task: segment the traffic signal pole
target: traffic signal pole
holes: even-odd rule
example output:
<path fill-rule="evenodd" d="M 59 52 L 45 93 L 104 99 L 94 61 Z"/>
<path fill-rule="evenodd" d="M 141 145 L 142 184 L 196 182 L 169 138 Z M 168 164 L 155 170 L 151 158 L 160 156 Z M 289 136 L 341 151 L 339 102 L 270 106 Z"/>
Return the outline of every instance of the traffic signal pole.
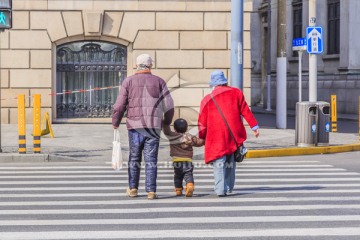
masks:
<path fill-rule="evenodd" d="M 11 29 L 12 27 L 12 0 L 1 0 L 0 3 L 0 36 L 5 30 L 6 29 Z M 1 143 L 1 99 L 0 102 L 0 152 L 2 152 Z M 0 37 L 0 76 L 1 74 L 1 35 Z M 0 100 L 1 98 L 1 78 L 0 80 Z"/>

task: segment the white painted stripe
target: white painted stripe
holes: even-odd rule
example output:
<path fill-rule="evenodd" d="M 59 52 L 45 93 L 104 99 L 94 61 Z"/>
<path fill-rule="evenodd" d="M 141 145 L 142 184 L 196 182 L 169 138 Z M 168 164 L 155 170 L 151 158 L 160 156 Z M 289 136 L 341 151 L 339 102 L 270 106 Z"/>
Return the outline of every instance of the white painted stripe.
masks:
<path fill-rule="evenodd" d="M 349 196 L 335 197 L 330 196 L 326 197 L 279 197 L 269 198 L 265 197 L 251 198 L 206 198 L 202 199 L 198 198 L 174 198 L 168 199 L 160 198 L 155 201 L 150 201 L 146 199 L 136 198 L 129 198 L 121 200 L 107 200 L 85 201 L 51 201 L 21 202 L 23 201 L 17 202 L 13 201 L 9 202 L 0 202 L 0 206 L 61 206 L 104 205 L 122 205 L 145 204 L 155 204 L 164 203 L 168 204 L 189 203 L 217 203 L 221 202 L 230 203 L 236 203 L 259 202 L 306 202 L 323 201 L 327 202 L 336 201 L 340 201 L 344 202 L 349 201 L 360 201 L 360 197 L 356 196 Z"/>
<path fill-rule="evenodd" d="M 319 161 L 309 160 L 291 160 L 293 161 L 285 160 L 245 160 L 242 164 L 266 164 L 273 163 L 271 164 L 284 163 L 293 163 L 291 164 L 297 163 L 295 164 L 302 163 L 319 163 Z"/>
<path fill-rule="evenodd" d="M 27 170 L 52 169 L 54 170 L 59 169 L 107 169 L 111 171 L 111 167 L 109 166 L 89 166 L 86 165 L 82 166 L 51 166 L 43 167 L 45 166 L 29 167 L 20 166 L 18 167 L 0 167 L 0 170 L 18 170 L 29 169 Z M 263 164 L 259 166 L 251 166 L 243 163 L 238 166 L 238 167 L 243 168 L 252 168 L 256 167 L 261 168 L 274 168 L 278 167 L 295 168 L 306 168 L 304 167 L 313 168 L 330 168 L 335 166 L 329 165 L 303 165 L 293 164 L 295 165 L 290 164 L 286 165 L 275 165 L 273 164 L 269 165 Z M 172 165 L 169 161 L 169 163 L 159 163 L 158 166 L 161 170 L 163 164 L 163 168 L 167 169 L 172 167 Z M 198 168 L 206 168 L 210 169 L 212 165 L 199 164 L 195 162 L 194 161 L 194 166 Z"/>
<path fill-rule="evenodd" d="M 55 171 L 57 170 L 49 171 L 0 171 L 0 174 L 49 174 L 53 173 L 64 174 L 68 173 L 71 174 L 96 173 L 101 174 L 127 174 L 127 170 L 121 171 L 112 171 L 114 170 L 101 171 L 95 170 L 91 171 L 87 170 L 88 171 L 83 171 L 68 169 L 70 170 L 62 171 Z M 324 168 L 326 169 L 321 168 L 305 169 L 307 168 L 301 169 L 293 169 L 289 168 L 283 169 L 245 169 L 237 168 L 236 171 L 240 173 L 245 172 L 302 172 L 300 171 L 307 172 L 334 172 L 343 171 L 341 172 L 347 171 L 347 170 L 340 168 Z M 195 168 L 193 172 L 213 172 L 213 169 L 199 169 Z M 170 169 L 168 170 L 159 171 L 159 172 L 163 173 L 169 172 L 170 174 L 174 170 Z M 142 169 L 143 172 L 146 169 Z"/>
<path fill-rule="evenodd" d="M 120 191 L 124 188 L 114 187 L 80 187 L 76 186 L 64 187 L 53 186 L 49 187 L 39 187 L 17 188 L 0 188 L 0 192 L 6 192 L 29 191 L 76 191 L 82 191 L 89 190 L 96 191 L 111 190 Z M 331 184 L 313 184 L 309 185 L 299 184 L 269 184 L 263 183 L 265 184 L 261 184 L 247 185 L 239 184 L 239 187 L 244 188 L 265 188 L 263 187 L 272 188 L 307 188 L 311 187 L 313 188 L 320 187 L 318 188 L 329 187 L 360 187 L 360 183 L 356 184 L 351 183 L 347 184 L 347 183 L 341 184 L 343 183 L 335 184 L 337 183 Z M 213 189 L 214 187 L 213 183 L 209 181 L 209 185 L 201 185 L 195 184 L 196 189 Z M 157 189 L 172 189 L 172 186 L 157 186 Z M 140 184 L 139 189 L 143 189 L 144 185 Z"/>
<path fill-rule="evenodd" d="M 35 232 L 9 232 L 2 232 L 2 240 L 42 240 L 71 239 L 75 240 L 84 239 L 133 239 L 154 238 L 152 239 L 171 238 L 177 239 L 182 238 L 216 238 L 220 239 L 228 237 L 268 237 L 301 236 L 307 237 L 310 236 L 354 236 L 360 235 L 360 228 L 356 227 L 345 227 L 341 228 L 295 228 L 297 229 L 289 228 L 276 228 L 260 230 L 262 229 L 203 229 L 199 230 L 193 229 L 188 231 L 170 230 L 147 230 L 141 231 L 137 230 L 133 231 L 125 230 L 127 231 L 57 231 Z"/>
<path fill-rule="evenodd" d="M 319 161 L 309 160 L 291 160 L 293 161 L 285 160 L 263 160 L 247 159 L 246 162 L 241 163 L 244 164 L 264 164 L 273 163 L 271 164 L 280 163 L 319 163 Z M 105 162 L 105 164 L 109 165 L 113 164 L 110 162 Z M 193 160 L 196 162 L 201 161 L 205 161 L 203 160 Z"/>
<path fill-rule="evenodd" d="M 101 219 L 101 222 L 97 219 L 91 220 L 50 220 L 52 219 L 46 220 L 12 220 L 0 221 L 0 226 L 43 226 L 66 225 L 72 225 L 70 226 L 79 225 L 116 225 L 120 224 L 124 225 L 139 224 L 145 224 L 149 225 L 158 224 L 185 224 L 226 223 L 258 223 L 281 222 L 316 222 L 320 221 L 322 222 L 345 221 L 360 221 L 360 216 L 354 215 L 332 216 L 327 215 L 325 216 L 270 216 L 248 217 L 205 217 L 167 218 L 139 219 L 140 218 L 132 219 Z"/>
<path fill-rule="evenodd" d="M 359 190 L 349 189 L 337 189 L 331 190 L 315 189 L 299 190 L 285 189 L 281 190 L 277 189 L 258 189 L 250 190 L 244 189 L 246 190 L 237 190 L 232 192 L 235 194 L 275 194 L 273 193 L 280 194 L 297 194 L 322 193 L 360 193 L 360 188 Z M 66 197 L 107 197 L 111 196 L 122 197 L 126 197 L 125 189 L 119 189 L 119 192 L 115 193 L 70 193 L 48 194 L 41 193 L 37 194 L 1 194 L 0 199 L 3 198 L 15 197 L 20 198 L 53 198 Z M 161 197 L 170 196 L 174 196 L 173 191 L 172 193 L 172 188 L 169 188 L 169 191 L 157 191 L 157 194 Z M 195 189 L 194 195 L 214 195 L 214 191 L 196 191 Z M 145 193 L 140 193 L 140 197 L 141 195 L 145 196 Z"/>
<path fill-rule="evenodd" d="M 0 185 L 20 185 L 18 184 L 24 185 L 39 184 L 37 185 L 56 184 L 90 184 L 107 183 L 111 184 L 111 183 L 115 184 L 128 183 L 128 181 L 126 180 L 86 180 L 78 179 L 80 180 L 62 181 L 46 181 L 42 180 L 36 181 L 37 180 L 29 181 L 16 181 L 0 182 Z M 312 182 L 310 183 L 317 182 L 345 182 L 360 181 L 360 177 L 358 178 L 352 178 L 347 178 L 278 178 L 250 179 L 239 179 L 242 183 L 245 182 Z M 158 179 L 156 183 L 173 183 L 173 180 L 168 180 Z M 207 183 L 211 180 L 207 179 L 197 179 L 196 182 L 201 183 Z M 141 179 L 140 182 L 144 182 Z"/>
<path fill-rule="evenodd" d="M 21 170 L 26 169 L 30 170 L 35 169 L 33 170 L 46 169 L 50 170 L 65 169 L 108 169 L 110 168 L 111 170 L 111 167 L 102 165 L 100 166 L 90 166 L 86 165 L 82 166 L 59 166 L 53 165 L 55 166 L 46 166 L 48 167 L 42 166 L 33 166 L 29 167 L 25 166 L 11 167 L 0 167 L 1 170 Z"/>
<path fill-rule="evenodd" d="M 172 207 L 152 208 L 138 208 L 120 209 L 116 208 L 112 209 L 62 209 L 56 210 L 52 209 L 22 210 L 0 210 L 0 215 L 38 215 L 57 214 L 61 215 L 68 214 L 110 214 L 114 213 L 118 214 L 125 214 L 132 213 L 130 214 L 143 213 L 162 213 L 189 212 L 208 212 L 245 211 L 278 211 L 301 210 L 313 210 L 336 209 L 360 209 L 360 204 L 344 205 L 340 205 L 332 204 L 326 205 L 322 204 L 320 205 L 288 205 L 276 206 L 272 205 L 252 206 L 230 206 L 202 207 L 198 206 L 194 207 L 182 207 L 176 208 Z"/>
<path fill-rule="evenodd" d="M 89 174 L 73 175 L 38 175 L 34 176 L 34 175 L 27 176 L 21 175 L 23 176 L 1 176 L 0 174 L 0 179 L 17 179 L 21 180 L 22 178 L 31 179 L 37 178 L 38 179 L 44 178 L 49 179 L 53 178 L 57 179 L 76 178 L 113 178 L 117 177 L 120 178 L 129 177 L 126 175 L 122 175 L 116 174 L 111 173 L 104 175 L 93 175 Z M 345 176 L 360 175 L 360 173 L 352 172 L 342 172 L 338 173 L 251 173 L 253 174 L 245 173 L 237 173 L 241 176 L 256 176 L 254 177 L 261 176 L 316 176 Z M 207 177 L 208 176 L 213 176 L 213 173 L 204 174 L 198 173 L 199 174 L 194 173 L 194 175 Z M 165 174 L 159 176 L 173 176 L 173 172 L 172 174 L 168 173 L 170 174 Z"/>

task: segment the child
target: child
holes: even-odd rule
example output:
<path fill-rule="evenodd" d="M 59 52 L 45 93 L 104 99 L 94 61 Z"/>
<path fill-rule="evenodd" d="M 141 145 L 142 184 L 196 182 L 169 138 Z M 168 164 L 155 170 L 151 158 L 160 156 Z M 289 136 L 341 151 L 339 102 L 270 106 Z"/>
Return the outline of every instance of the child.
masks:
<path fill-rule="evenodd" d="M 187 131 L 188 125 L 185 119 L 180 118 L 174 121 L 174 126 L 175 132 L 171 130 L 169 125 L 164 125 L 163 129 L 166 136 L 170 142 L 170 155 L 172 158 L 174 170 L 174 180 L 175 190 L 176 196 L 182 196 L 183 185 L 182 184 L 184 179 L 186 183 L 185 194 L 186 197 L 192 197 L 194 190 L 193 167 L 192 160 L 193 154 L 193 150 L 192 146 L 200 147 L 204 145 L 204 140 L 191 135 Z"/>

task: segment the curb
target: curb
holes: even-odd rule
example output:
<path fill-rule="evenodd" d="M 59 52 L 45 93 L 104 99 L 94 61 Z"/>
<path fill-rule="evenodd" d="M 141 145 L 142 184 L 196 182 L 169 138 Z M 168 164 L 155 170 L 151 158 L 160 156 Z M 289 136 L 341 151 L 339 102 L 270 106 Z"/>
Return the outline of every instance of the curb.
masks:
<path fill-rule="evenodd" d="M 360 143 L 356 143 L 358 144 L 353 144 L 333 146 L 312 147 L 300 148 L 284 148 L 278 149 L 256 150 L 249 150 L 246 156 L 246 158 L 255 158 L 274 157 L 289 156 L 304 155 L 327 154 L 334 153 L 347 152 L 356 151 L 360 151 Z"/>
<path fill-rule="evenodd" d="M 0 155 L 0 163 L 34 163 L 39 162 L 37 163 L 44 162 L 84 162 L 82 161 L 74 158 L 56 155 L 39 153 L 41 154 L 28 154 L 8 153 L 3 153 L 1 154 Z"/>

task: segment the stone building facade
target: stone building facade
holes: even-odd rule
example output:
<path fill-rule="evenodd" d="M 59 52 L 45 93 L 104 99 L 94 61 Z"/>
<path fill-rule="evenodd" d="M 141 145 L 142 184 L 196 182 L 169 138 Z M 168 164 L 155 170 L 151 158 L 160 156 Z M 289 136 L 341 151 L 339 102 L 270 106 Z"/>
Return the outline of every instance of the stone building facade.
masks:
<path fill-rule="evenodd" d="M 330 95 L 337 95 L 337 107 L 338 113 L 351 114 L 358 114 L 360 90 L 360 46 L 358 42 L 360 35 L 357 29 L 360 18 L 359 12 L 360 8 L 360 1 L 356 0 L 324 0 L 316 2 L 316 12 L 317 26 L 321 26 L 323 30 L 324 52 L 317 56 L 318 82 L 317 100 L 330 102 Z M 272 71 L 271 84 L 271 108 L 276 109 L 276 87 L 277 11 L 277 0 L 271 0 L 271 39 L 267 39 L 267 0 L 253 0 L 254 11 L 251 18 L 252 58 L 252 103 L 267 106 L 266 61 L 266 49 L 270 40 L 271 48 L 271 67 Z M 287 53 L 287 109 L 294 109 L 298 99 L 298 58 L 296 52 L 292 50 L 292 38 L 306 37 L 306 29 L 309 24 L 309 0 L 286 0 Z M 302 58 L 302 101 L 308 101 L 309 97 L 308 79 L 309 71 L 309 57 L 305 51 Z"/>
<path fill-rule="evenodd" d="M 215 69 L 222 69 L 229 77 L 230 69 L 230 18 L 231 0 L 165 0 L 161 1 L 137 0 L 69 0 L 65 1 L 55 0 L 13 0 L 13 28 L 0 33 L 1 73 L 1 123 L 17 123 L 17 94 L 25 94 L 27 122 L 32 124 L 32 95 L 41 93 L 42 113 L 49 112 L 54 122 L 110 122 L 109 116 L 88 117 L 78 118 L 74 107 L 74 116 L 62 118 L 59 114 L 59 97 L 55 93 L 65 94 L 69 91 L 83 90 L 107 85 L 82 85 L 83 89 L 75 85 L 70 88 L 59 89 L 59 60 L 62 55 L 58 51 L 63 46 L 69 46 L 73 43 L 110 43 L 123 48 L 122 64 L 114 67 L 125 67 L 122 72 L 129 76 L 135 72 L 135 59 L 139 54 L 149 53 L 155 60 L 153 73 L 165 79 L 172 93 L 176 107 L 176 117 L 184 117 L 192 124 L 196 124 L 201 99 L 210 92 L 208 84 L 210 73 Z M 251 72 L 250 47 L 250 19 L 252 8 L 252 0 L 246 1 L 244 19 L 244 93 L 250 103 Z M 87 78 L 86 65 L 84 72 L 74 73 L 79 66 L 74 65 L 69 70 L 82 79 Z M 96 59 L 98 69 L 103 69 L 101 64 L 102 58 Z M 107 104 L 112 104 L 114 97 L 108 97 Z M 96 76 L 101 76 L 103 70 L 97 70 Z M 90 56 L 91 52 L 85 52 L 83 56 Z M 72 54 L 76 55 L 76 49 L 71 49 Z M 96 54 L 105 52 L 99 49 Z M 65 79 L 69 74 L 62 74 Z M 83 107 L 82 111 L 90 110 Z"/>

